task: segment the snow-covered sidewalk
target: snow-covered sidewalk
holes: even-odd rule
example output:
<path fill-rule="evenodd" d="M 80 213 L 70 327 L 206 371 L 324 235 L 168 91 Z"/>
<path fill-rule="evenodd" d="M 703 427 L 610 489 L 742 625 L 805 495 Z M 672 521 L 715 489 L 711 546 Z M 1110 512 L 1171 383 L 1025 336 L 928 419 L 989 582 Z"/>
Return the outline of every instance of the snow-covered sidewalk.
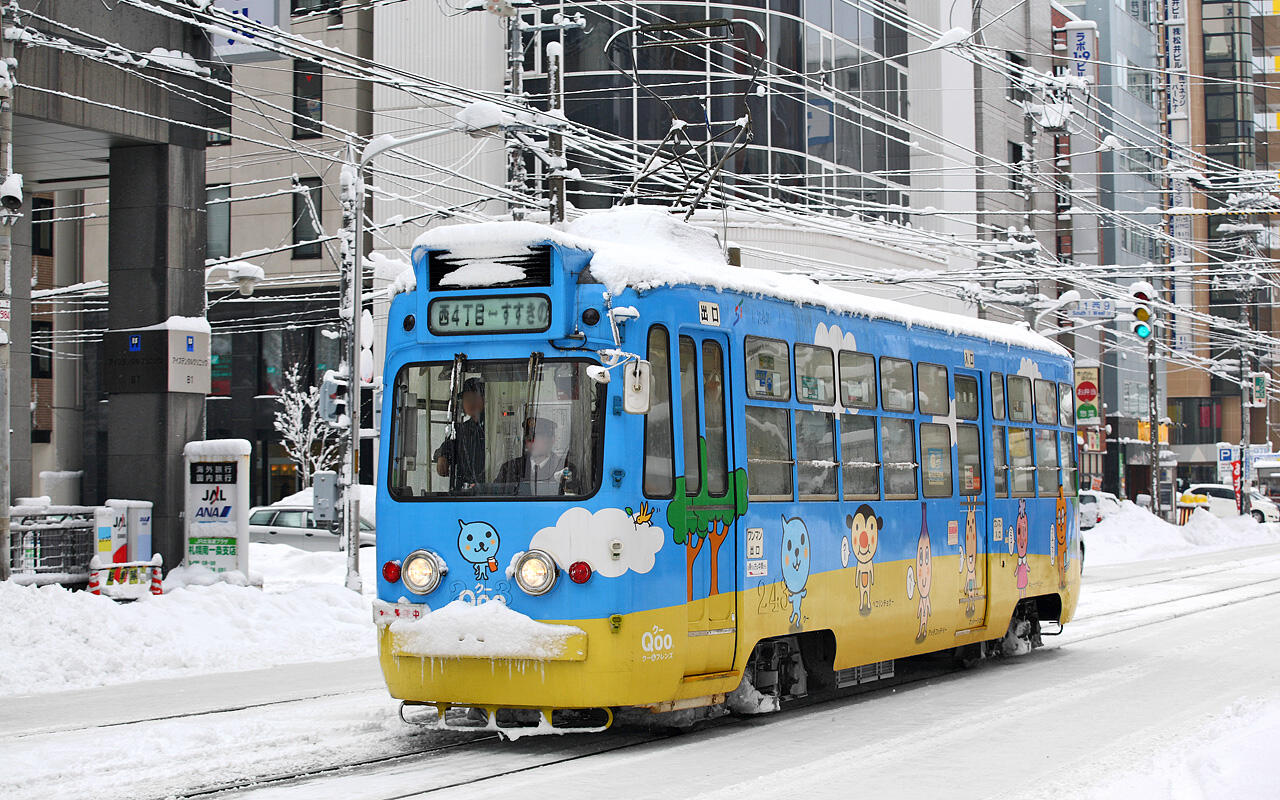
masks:
<path fill-rule="evenodd" d="M 1119 510 L 1111 514 L 1100 523 L 1082 534 L 1086 547 L 1086 573 L 1091 566 L 1163 559 L 1196 553 L 1204 553 L 1263 544 L 1280 543 L 1280 524 L 1259 524 L 1249 517 L 1221 519 L 1202 509 L 1196 511 L 1185 526 L 1168 524 L 1135 504 L 1125 501 Z"/>
<path fill-rule="evenodd" d="M 372 656 L 375 647 L 371 611 L 375 555 L 373 547 L 361 549 L 361 570 L 367 592 L 362 596 L 344 589 L 345 553 L 308 553 L 281 544 L 251 544 L 250 569 L 264 581 L 262 589 L 219 583 L 207 586 L 189 585 L 131 603 L 120 603 L 85 592 L 72 592 L 57 586 L 26 587 L 5 581 L 0 587 L 0 697 L 56 692 L 163 678 L 260 669 L 277 665 L 328 661 Z"/>

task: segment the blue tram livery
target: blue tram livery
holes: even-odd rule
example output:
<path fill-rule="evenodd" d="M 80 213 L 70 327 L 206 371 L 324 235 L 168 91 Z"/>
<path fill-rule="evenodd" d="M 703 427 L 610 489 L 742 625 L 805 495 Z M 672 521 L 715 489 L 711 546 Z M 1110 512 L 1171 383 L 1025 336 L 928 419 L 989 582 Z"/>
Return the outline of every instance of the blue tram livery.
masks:
<path fill-rule="evenodd" d="M 861 297 L 794 276 L 666 257 L 680 250 L 587 241 L 531 223 L 487 223 L 438 229 L 420 239 L 412 254 L 415 286 L 394 296 L 388 318 L 378 495 L 378 642 L 390 693 L 444 726 L 449 707 L 482 709 L 493 726 L 501 709 L 541 712 L 539 727 L 595 709 L 592 726 L 603 727 L 619 707 L 666 711 L 723 703 L 740 690 L 768 707 L 817 685 L 846 685 L 892 674 L 894 659 L 1001 640 L 1022 648 L 1038 642 L 1040 620 L 1068 623 L 1076 607 L 1082 561 L 1076 510 L 1076 449 L 1069 355 L 1026 329 Z M 704 233 L 635 210 L 591 216 L 637 220 L 691 243 Z"/>

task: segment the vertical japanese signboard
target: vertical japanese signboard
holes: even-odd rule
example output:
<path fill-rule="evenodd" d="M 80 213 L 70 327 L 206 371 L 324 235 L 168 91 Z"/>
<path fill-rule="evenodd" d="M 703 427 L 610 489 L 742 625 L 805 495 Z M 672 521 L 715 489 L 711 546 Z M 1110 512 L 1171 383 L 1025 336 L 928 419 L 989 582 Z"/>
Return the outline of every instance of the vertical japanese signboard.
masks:
<path fill-rule="evenodd" d="M 1075 408 L 1075 420 L 1077 426 L 1098 425 L 1101 421 L 1100 409 L 1101 405 L 1099 377 L 1099 367 L 1079 367 L 1074 370 L 1076 403 Z"/>
<path fill-rule="evenodd" d="M 232 439 L 191 442 L 184 449 L 186 472 L 185 513 L 186 541 L 186 565 L 202 565 L 215 572 L 238 571 L 248 576 L 249 457 L 252 445 L 246 440 Z"/>

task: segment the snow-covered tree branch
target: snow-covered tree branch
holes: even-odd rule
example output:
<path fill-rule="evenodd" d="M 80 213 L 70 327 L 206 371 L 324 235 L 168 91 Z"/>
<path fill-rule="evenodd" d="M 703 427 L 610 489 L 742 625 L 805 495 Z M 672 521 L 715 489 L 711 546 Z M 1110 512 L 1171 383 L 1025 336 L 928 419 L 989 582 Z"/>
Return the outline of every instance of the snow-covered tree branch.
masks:
<path fill-rule="evenodd" d="M 298 490 L 309 487 L 315 471 L 334 468 L 340 457 L 343 442 L 341 432 L 333 428 L 322 419 L 318 412 L 320 393 L 317 386 L 304 386 L 300 368 L 294 364 L 287 372 L 277 400 L 280 406 L 274 417 L 274 427 L 281 435 L 281 443 L 287 454 L 297 465 Z"/>

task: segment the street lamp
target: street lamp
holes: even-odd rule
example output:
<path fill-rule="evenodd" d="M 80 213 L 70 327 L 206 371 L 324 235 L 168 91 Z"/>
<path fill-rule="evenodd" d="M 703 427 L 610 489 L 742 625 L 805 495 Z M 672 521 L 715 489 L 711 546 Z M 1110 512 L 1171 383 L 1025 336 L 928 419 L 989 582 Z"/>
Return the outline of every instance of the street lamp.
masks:
<path fill-rule="evenodd" d="M 347 294 L 344 300 L 344 318 L 348 332 L 346 354 L 349 385 L 349 435 L 347 459 L 348 480 L 344 488 L 344 519 L 347 560 L 346 587 L 354 591 L 361 591 L 358 561 L 360 523 L 358 458 L 361 441 L 360 427 L 362 403 L 360 364 L 360 336 L 363 282 L 363 222 L 366 180 L 365 171 L 373 159 L 389 150 L 456 132 L 463 132 L 475 138 L 495 135 L 511 122 L 508 114 L 495 104 L 479 101 L 463 109 L 458 116 L 461 124 L 399 137 L 385 134 L 372 138 L 356 159 L 354 147 L 349 145 L 348 164 L 342 169 L 340 196 L 344 213 L 344 236 L 350 236 L 343 258 L 344 273 L 348 278 Z"/>
<path fill-rule="evenodd" d="M 205 274 L 204 309 L 203 317 L 208 325 L 208 313 L 211 307 L 232 295 L 227 295 L 211 303 L 209 301 L 209 283 L 216 273 L 224 273 L 223 279 L 236 281 L 238 287 L 237 290 L 240 295 L 246 297 L 251 296 L 257 284 L 264 279 L 265 274 L 262 267 L 243 261 L 231 261 L 206 267 Z M 207 438 L 207 395 L 204 395 L 201 434 L 202 440 Z M 212 366 L 212 335 L 210 335 L 210 366 Z"/>

